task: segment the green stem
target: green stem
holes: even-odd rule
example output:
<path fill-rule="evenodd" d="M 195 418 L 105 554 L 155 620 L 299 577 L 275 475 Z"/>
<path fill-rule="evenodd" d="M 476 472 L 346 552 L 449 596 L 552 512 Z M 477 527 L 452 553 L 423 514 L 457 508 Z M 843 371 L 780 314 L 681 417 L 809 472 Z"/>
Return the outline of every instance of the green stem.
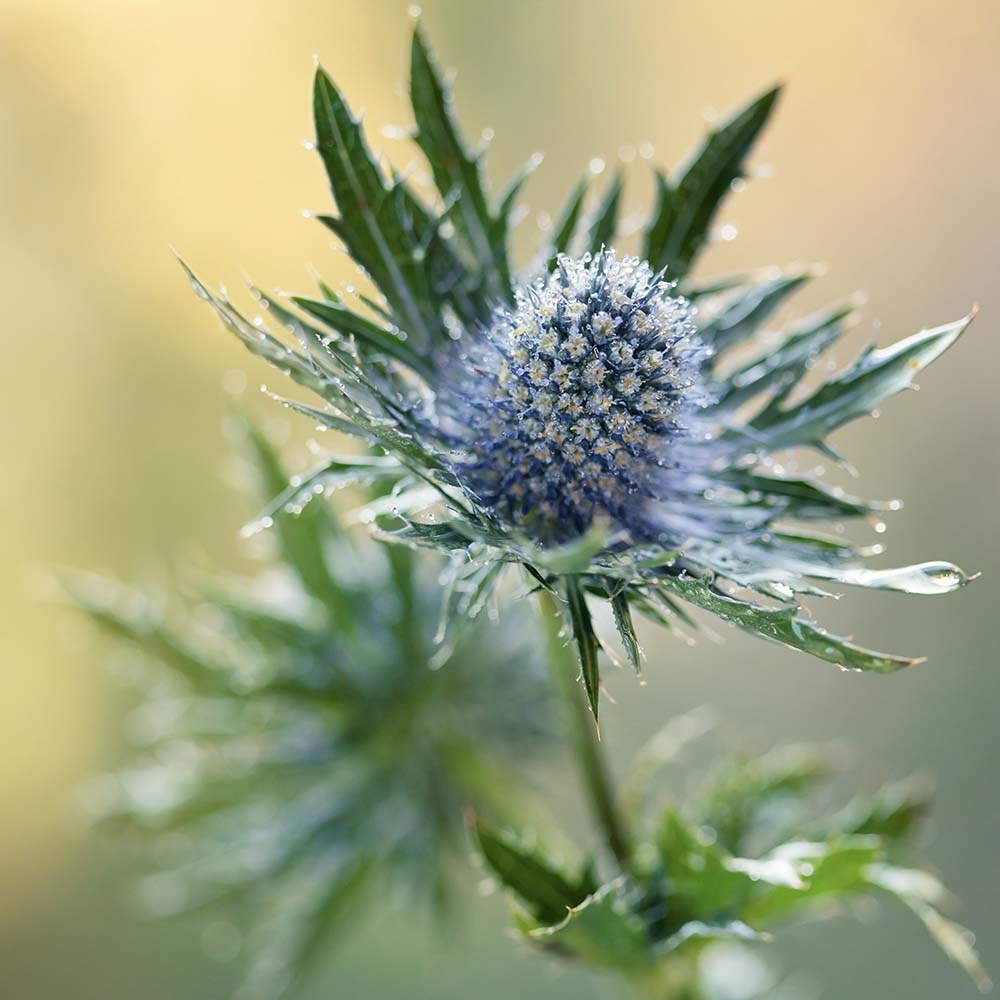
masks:
<path fill-rule="evenodd" d="M 539 590 L 539 601 L 547 637 L 547 658 L 556 689 L 564 707 L 572 747 L 591 809 L 601 829 L 605 842 L 623 872 L 629 872 L 631 863 L 631 847 L 625 824 L 616 804 L 608 768 L 601 750 L 596 723 L 587 705 L 583 688 L 577 679 L 578 667 L 575 655 L 563 632 L 564 620 L 554 595 L 549 590 Z"/>

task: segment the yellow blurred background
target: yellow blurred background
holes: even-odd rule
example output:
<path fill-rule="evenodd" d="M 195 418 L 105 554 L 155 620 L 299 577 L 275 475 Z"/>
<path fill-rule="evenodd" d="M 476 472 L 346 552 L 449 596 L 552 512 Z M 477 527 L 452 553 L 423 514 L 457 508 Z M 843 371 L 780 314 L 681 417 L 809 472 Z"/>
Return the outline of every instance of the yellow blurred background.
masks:
<path fill-rule="evenodd" d="M 120 756 L 123 695 L 100 666 L 105 647 L 47 599 L 46 566 L 76 564 L 156 581 L 190 558 L 222 568 L 238 565 L 237 530 L 245 513 L 226 480 L 223 377 L 236 369 L 254 386 L 266 375 L 218 326 L 184 282 L 167 246 L 176 245 L 203 276 L 237 287 L 245 270 L 266 286 L 305 289 L 311 264 L 335 281 L 352 272 L 299 210 L 329 205 L 319 160 L 307 150 L 312 55 L 316 52 L 399 166 L 413 155 L 404 143 L 379 137 L 384 125 L 408 123 L 404 89 L 409 20 L 403 0 L 267 2 L 263 0 L 2 0 L 0 4 L 0 265 L 3 307 L 0 533 L 3 657 L 0 675 L 0 996 L 12 1000 L 226 997 L 236 969 L 207 959 L 199 923 L 145 924 L 129 905 L 126 864 L 85 832 L 75 792 L 81 780 Z M 968 337 L 923 378 L 923 390 L 887 404 L 880 420 L 849 427 L 838 442 L 864 472 L 863 493 L 909 500 L 886 536 L 894 561 L 950 558 L 985 577 L 964 593 L 939 601 L 850 595 L 824 616 L 873 644 L 930 655 L 928 664 L 890 679 L 851 676 L 742 636 L 691 650 L 650 633 L 648 686 L 615 676 L 606 737 L 619 755 L 662 717 L 707 701 L 719 706 L 740 741 L 847 738 L 871 775 L 929 772 L 940 782 L 933 858 L 964 902 L 959 919 L 977 929 L 986 963 L 1000 975 L 996 773 L 998 492 L 997 367 L 1000 362 L 1000 204 L 995 163 L 1000 151 L 1000 7 L 982 0 L 947 3 L 655 2 L 426 0 L 423 17 L 443 63 L 458 69 L 458 105 L 468 136 L 496 130 L 488 171 L 498 184 L 537 149 L 548 155 L 528 187 L 521 250 L 531 247 L 539 211 L 554 212 L 589 160 L 650 142 L 658 160 L 673 166 L 700 135 L 705 108 L 726 111 L 777 79 L 789 87 L 756 161 L 777 170 L 729 201 L 724 216 L 742 235 L 711 250 L 702 273 L 797 261 L 826 262 L 829 274 L 801 297 L 798 313 L 862 287 L 870 293 L 864 330 L 890 340 L 983 306 Z M 613 996 L 610 986 L 561 975 L 498 936 L 503 906 L 497 900 L 473 904 L 477 922 L 457 943 L 383 916 L 368 921 L 350 952 L 332 953 L 327 976 L 308 996 L 453 998 L 494 995 L 482 979 L 500 976 L 524 997 Z M 972 989 L 904 916 L 886 911 L 871 921 L 796 930 L 779 950 L 794 965 L 812 968 L 827 997 L 936 999 L 971 995 Z M 628 211 L 642 210 L 651 191 L 646 163 L 628 163 Z M 296 445 L 309 433 L 248 393 L 247 402 Z"/>

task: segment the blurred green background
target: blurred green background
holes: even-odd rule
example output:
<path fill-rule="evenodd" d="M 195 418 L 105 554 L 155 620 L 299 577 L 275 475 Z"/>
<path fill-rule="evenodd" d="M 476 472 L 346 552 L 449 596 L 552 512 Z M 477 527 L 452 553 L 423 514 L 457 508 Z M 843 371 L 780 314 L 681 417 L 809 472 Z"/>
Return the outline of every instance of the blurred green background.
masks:
<path fill-rule="evenodd" d="M 75 618 L 46 602 L 45 566 L 73 563 L 154 581 L 189 559 L 234 568 L 243 509 L 230 488 L 222 416 L 243 371 L 252 387 L 266 377 L 191 294 L 167 248 L 175 244 L 203 275 L 238 286 L 242 268 L 268 286 L 304 288 L 310 263 L 334 280 L 352 273 L 300 210 L 328 205 L 319 161 L 307 151 L 312 53 L 317 52 L 396 164 L 412 157 L 404 142 L 378 138 L 384 125 L 405 124 L 404 75 L 409 22 L 406 2 L 219 0 L 4 0 L 0 8 L 0 268 L 5 288 L 0 555 L 4 659 L 0 685 L 0 995 L 9 1000 L 224 998 L 238 970 L 209 956 L 230 934 L 200 920 L 148 923 L 132 907 L 122 851 L 87 834 L 75 794 L 81 780 L 121 756 L 124 696 L 100 665 L 105 650 Z M 838 442 L 864 472 L 863 493 L 909 500 L 886 536 L 894 561 L 950 558 L 985 577 L 967 591 L 939 602 L 864 593 L 822 609 L 825 619 L 873 644 L 929 655 L 931 662 L 892 679 L 849 675 L 735 633 L 692 649 L 648 632 L 648 685 L 613 675 L 604 738 L 619 759 L 667 715 L 708 701 L 722 710 L 733 742 L 846 738 L 870 776 L 927 771 L 940 785 L 931 855 L 963 902 L 958 918 L 976 929 L 987 966 L 1000 975 L 1000 869 L 997 864 L 996 657 L 998 447 L 995 366 L 1000 362 L 996 158 L 1000 151 L 1000 7 L 976 0 L 949 3 L 649 2 L 427 0 L 424 19 L 443 62 L 459 70 L 458 105 L 468 135 L 496 129 L 489 171 L 498 182 L 537 149 L 549 154 L 530 184 L 522 247 L 532 246 L 538 212 L 555 210 L 587 161 L 651 142 L 658 160 L 673 165 L 699 136 L 706 106 L 725 111 L 777 79 L 790 85 L 756 162 L 775 165 L 776 177 L 751 183 L 724 211 L 742 235 L 710 251 L 703 273 L 794 261 L 827 262 L 830 272 L 795 305 L 799 313 L 861 287 L 871 295 L 859 341 L 876 325 L 885 340 L 958 317 L 978 300 L 983 312 L 965 340 L 924 377 L 924 391 L 892 401 L 879 420 L 848 427 Z M 309 996 L 437 998 L 615 996 L 612 986 L 561 973 L 502 936 L 502 902 L 478 899 L 445 933 L 379 912 L 364 918 L 348 946 L 334 952 Z M 835 997 L 931 1000 L 974 993 L 906 914 L 886 910 L 861 925 L 847 920 L 795 930 L 776 950 Z M 248 391 L 245 399 L 298 454 L 309 432 Z M 651 189 L 645 162 L 629 163 L 629 209 L 641 210 Z"/>

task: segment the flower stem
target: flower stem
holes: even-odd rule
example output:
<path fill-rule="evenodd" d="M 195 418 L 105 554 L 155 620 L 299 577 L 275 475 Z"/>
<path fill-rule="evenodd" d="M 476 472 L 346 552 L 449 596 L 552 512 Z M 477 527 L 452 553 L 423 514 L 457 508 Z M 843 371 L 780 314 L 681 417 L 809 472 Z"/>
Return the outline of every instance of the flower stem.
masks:
<path fill-rule="evenodd" d="M 547 658 L 556 690 L 563 704 L 571 743 L 591 810 L 600 827 L 606 844 L 623 872 L 629 872 L 631 863 L 631 847 L 625 824 L 617 806 L 608 768 L 601 750 L 596 723 L 587 705 L 583 689 L 577 679 L 578 667 L 571 645 L 567 643 L 563 630 L 564 620 L 553 592 L 539 590 L 539 601 L 547 638 Z"/>

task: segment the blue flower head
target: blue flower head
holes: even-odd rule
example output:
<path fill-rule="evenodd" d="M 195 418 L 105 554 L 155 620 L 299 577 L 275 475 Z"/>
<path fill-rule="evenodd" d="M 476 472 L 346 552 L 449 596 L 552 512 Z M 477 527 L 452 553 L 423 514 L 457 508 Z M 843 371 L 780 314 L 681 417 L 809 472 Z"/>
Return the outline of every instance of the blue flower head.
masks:
<path fill-rule="evenodd" d="M 516 293 L 514 306 L 500 309 L 469 365 L 452 415 L 469 456 L 455 470 L 476 496 L 506 523 L 518 526 L 542 542 L 565 541 L 585 533 L 597 519 L 644 536 L 649 528 L 648 504 L 669 499 L 666 470 L 678 467 L 670 446 L 691 433 L 697 413 L 706 399 L 699 372 L 707 353 L 698 336 L 692 308 L 685 299 L 671 296 L 671 285 L 637 257 L 618 258 L 612 249 L 575 260 L 560 255 L 554 270 Z"/>

